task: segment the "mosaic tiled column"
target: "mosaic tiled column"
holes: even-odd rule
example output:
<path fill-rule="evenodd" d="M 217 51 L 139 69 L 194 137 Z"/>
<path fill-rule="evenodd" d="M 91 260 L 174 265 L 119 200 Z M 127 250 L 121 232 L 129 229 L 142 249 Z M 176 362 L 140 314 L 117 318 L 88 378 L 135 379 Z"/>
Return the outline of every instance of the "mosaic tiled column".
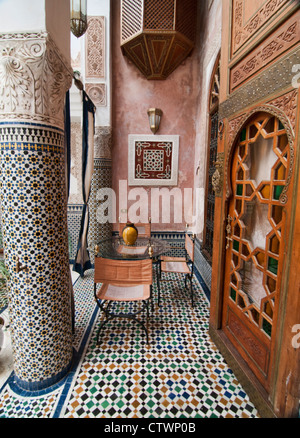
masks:
<path fill-rule="evenodd" d="M 47 33 L 34 34 L 0 35 L 0 107 L 1 201 L 5 259 L 11 276 L 8 294 L 15 380 L 20 388 L 31 391 L 40 390 L 58 382 L 70 369 L 73 354 L 72 339 L 71 285 L 68 252 L 67 219 L 64 143 L 64 104 L 66 92 L 71 85 L 72 77 L 64 60 L 55 44 Z"/>
<path fill-rule="evenodd" d="M 94 170 L 92 179 L 90 196 L 89 201 L 89 211 L 90 217 L 88 239 L 88 244 L 90 251 L 90 255 L 91 263 L 94 264 L 94 252 L 93 250 L 96 244 L 101 240 L 111 236 L 112 230 L 112 224 L 109 222 L 105 222 L 105 218 L 99 218 L 99 209 L 97 214 L 97 210 L 102 200 L 97 200 L 97 193 L 100 188 L 111 188 L 112 183 L 111 166 L 111 128 L 99 126 L 95 128 L 94 147 Z"/>

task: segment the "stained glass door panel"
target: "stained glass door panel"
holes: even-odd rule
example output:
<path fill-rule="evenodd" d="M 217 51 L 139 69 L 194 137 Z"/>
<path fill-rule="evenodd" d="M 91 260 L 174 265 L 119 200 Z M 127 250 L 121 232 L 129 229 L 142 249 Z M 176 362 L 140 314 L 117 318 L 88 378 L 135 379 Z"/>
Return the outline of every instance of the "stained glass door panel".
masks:
<path fill-rule="evenodd" d="M 263 113 L 258 115 L 242 130 L 234 151 L 231 169 L 231 181 L 233 193 L 229 205 L 227 233 L 227 242 L 223 318 L 223 329 L 246 361 L 264 385 L 268 385 L 272 345 L 275 334 L 277 309 L 280 290 L 280 277 L 282 258 L 282 238 L 284 227 L 283 205 L 281 198 L 286 184 L 289 162 L 289 149 L 288 138 L 284 127 L 278 119 L 268 114 Z"/>

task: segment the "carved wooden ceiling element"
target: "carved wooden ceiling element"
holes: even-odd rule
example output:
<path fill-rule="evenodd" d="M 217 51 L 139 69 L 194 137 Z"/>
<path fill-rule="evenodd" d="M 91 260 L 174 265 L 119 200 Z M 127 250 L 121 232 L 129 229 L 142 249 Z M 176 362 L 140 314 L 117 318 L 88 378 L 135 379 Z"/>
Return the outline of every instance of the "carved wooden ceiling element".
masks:
<path fill-rule="evenodd" d="M 195 43 L 196 26 L 197 4 L 197 0 L 167 0 L 163 2 L 159 0 L 121 0 L 121 48 L 124 56 L 127 56 L 144 75 L 148 79 L 164 79 L 180 65 L 193 50 Z"/>

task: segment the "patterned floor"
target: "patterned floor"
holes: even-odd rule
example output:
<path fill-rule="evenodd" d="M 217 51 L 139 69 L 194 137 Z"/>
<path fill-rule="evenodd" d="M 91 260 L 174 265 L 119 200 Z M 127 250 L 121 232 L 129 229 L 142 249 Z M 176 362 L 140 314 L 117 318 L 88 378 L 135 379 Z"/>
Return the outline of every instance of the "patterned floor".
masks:
<path fill-rule="evenodd" d="M 145 335 L 139 327 L 124 320 L 115 321 L 106 327 L 100 345 L 96 346 L 96 338 L 100 315 L 93 297 L 93 270 L 88 270 L 84 278 L 79 277 L 74 285 L 76 317 L 74 343 L 74 366 L 68 376 L 56 386 L 36 394 L 21 391 L 15 384 L 11 372 L 0 389 L 0 418 L 104 418 L 108 419 L 131 418 L 193 419 L 198 418 L 258 418 L 258 413 L 241 386 L 208 335 L 209 311 L 209 303 L 198 278 L 194 277 L 194 287 L 196 291 L 196 302 L 193 310 L 190 304 L 190 299 L 181 280 L 164 283 L 163 304 L 158 310 L 156 305 L 149 324 L 150 338 L 150 346 L 146 344 Z M 154 296 L 156 301 L 156 289 L 154 285 Z M 1 350 L 0 362 L 3 354 Z"/>

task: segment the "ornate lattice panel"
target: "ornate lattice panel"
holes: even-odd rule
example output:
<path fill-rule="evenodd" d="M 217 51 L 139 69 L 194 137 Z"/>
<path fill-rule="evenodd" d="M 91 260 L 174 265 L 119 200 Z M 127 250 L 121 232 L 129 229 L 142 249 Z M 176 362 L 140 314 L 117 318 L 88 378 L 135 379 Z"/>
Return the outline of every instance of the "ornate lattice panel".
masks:
<path fill-rule="evenodd" d="M 267 115 L 263 113 L 257 117 L 241 131 L 239 142 L 236 148 L 233 167 L 233 183 L 234 197 L 227 221 L 227 233 L 228 243 L 227 248 L 231 249 L 230 268 L 229 293 L 230 306 L 239 308 L 251 323 L 270 340 L 274 323 L 274 316 L 278 300 L 282 254 L 281 253 L 284 220 L 282 196 L 286 185 L 289 172 L 290 152 L 287 134 L 281 122 L 272 115 Z"/>
<path fill-rule="evenodd" d="M 197 9 L 197 0 L 167 0 L 163 2 L 159 0 L 122 0 L 121 13 L 121 47 L 123 52 L 143 74 L 149 79 L 164 79 L 181 64 L 184 59 L 190 54 L 193 49 L 195 40 Z"/>
<path fill-rule="evenodd" d="M 121 21 L 121 38 L 122 42 L 126 40 L 131 37 L 142 29 L 142 18 L 143 4 L 143 0 L 122 0 Z"/>
<path fill-rule="evenodd" d="M 156 29 L 173 30 L 174 12 L 175 4 L 173 0 L 166 0 L 163 2 L 159 2 L 160 6 L 158 8 L 158 4 L 157 0 L 149 0 L 144 2 L 145 6 L 145 14 L 144 29 Z"/>
<path fill-rule="evenodd" d="M 88 28 L 86 33 L 85 56 L 85 76 L 87 79 L 94 78 L 104 78 L 105 76 L 105 20 L 103 16 L 90 16 L 88 19 Z"/>

